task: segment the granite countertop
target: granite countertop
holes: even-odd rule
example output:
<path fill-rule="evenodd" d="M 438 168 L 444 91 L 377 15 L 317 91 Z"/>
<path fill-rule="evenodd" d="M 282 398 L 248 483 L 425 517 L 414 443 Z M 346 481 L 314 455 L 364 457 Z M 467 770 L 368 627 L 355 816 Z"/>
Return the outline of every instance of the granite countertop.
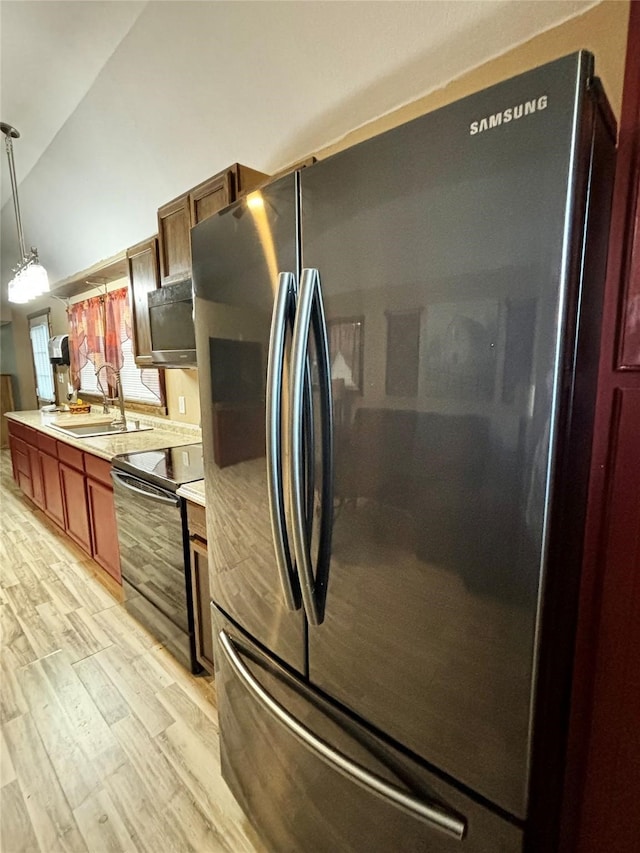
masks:
<path fill-rule="evenodd" d="M 181 496 L 190 501 L 204 507 L 205 505 L 205 480 L 200 480 L 185 484 L 177 489 L 177 495 Z"/>
<path fill-rule="evenodd" d="M 7 419 L 20 423 L 44 433 L 65 443 L 110 461 L 118 454 L 172 447 L 201 441 L 201 431 L 198 426 L 135 413 L 126 413 L 127 418 L 138 420 L 143 425 L 153 429 L 137 432 L 80 438 L 67 435 L 51 427 L 51 423 L 70 424 L 91 421 L 103 423 L 112 419 L 114 414 L 104 415 L 99 407 L 93 407 L 90 415 L 72 415 L 62 412 L 49 413 L 40 411 L 5 412 Z"/>

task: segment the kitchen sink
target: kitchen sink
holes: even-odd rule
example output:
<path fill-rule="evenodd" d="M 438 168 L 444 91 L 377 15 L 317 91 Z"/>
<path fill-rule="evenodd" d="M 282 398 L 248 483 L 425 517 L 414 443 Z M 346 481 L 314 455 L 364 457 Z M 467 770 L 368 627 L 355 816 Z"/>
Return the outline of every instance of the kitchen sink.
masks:
<path fill-rule="evenodd" d="M 67 435 L 78 438 L 84 438 L 129 433 L 150 430 L 154 428 L 150 426 L 143 426 L 135 421 L 126 425 L 126 430 L 118 427 L 109 422 L 91 424 L 86 422 L 81 424 L 65 425 L 49 424 L 50 427 Z"/>

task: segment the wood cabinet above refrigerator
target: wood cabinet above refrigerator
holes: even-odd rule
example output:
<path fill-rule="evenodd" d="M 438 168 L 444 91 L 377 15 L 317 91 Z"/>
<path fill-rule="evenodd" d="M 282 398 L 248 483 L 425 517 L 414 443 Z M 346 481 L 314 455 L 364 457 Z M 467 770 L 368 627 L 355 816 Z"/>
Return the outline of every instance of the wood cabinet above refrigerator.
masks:
<path fill-rule="evenodd" d="M 236 163 L 193 188 L 159 208 L 158 213 L 158 235 L 160 274 L 161 284 L 165 285 L 180 281 L 190 276 L 191 272 L 190 228 L 212 215 L 264 181 L 268 176 L 250 168 Z"/>

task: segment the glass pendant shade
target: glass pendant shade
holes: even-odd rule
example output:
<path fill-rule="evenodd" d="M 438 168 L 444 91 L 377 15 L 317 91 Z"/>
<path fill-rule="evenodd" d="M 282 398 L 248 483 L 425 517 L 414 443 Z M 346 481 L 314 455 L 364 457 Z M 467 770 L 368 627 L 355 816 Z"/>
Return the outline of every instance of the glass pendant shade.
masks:
<path fill-rule="evenodd" d="M 26 264 L 20 267 L 8 284 L 8 301 L 17 304 L 23 304 L 49 291 L 49 284 L 47 272 L 35 256 L 26 260 Z"/>

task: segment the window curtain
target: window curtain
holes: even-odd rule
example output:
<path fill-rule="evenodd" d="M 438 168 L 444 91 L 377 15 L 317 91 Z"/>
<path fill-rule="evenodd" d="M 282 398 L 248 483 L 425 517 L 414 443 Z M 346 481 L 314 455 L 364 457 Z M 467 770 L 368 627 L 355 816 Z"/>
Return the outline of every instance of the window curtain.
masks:
<path fill-rule="evenodd" d="M 128 299 L 128 289 L 124 287 L 101 296 L 84 300 L 73 305 L 68 309 L 69 328 L 70 379 L 72 385 L 77 392 L 80 388 L 80 372 L 90 361 L 95 371 L 105 364 L 109 364 L 114 370 L 121 370 L 123 363 L 122 342 L 131 337 L 131 320 Z M 115 393 L 115 372 L 105 370 L 109 393 L 112 397 Z"/>

